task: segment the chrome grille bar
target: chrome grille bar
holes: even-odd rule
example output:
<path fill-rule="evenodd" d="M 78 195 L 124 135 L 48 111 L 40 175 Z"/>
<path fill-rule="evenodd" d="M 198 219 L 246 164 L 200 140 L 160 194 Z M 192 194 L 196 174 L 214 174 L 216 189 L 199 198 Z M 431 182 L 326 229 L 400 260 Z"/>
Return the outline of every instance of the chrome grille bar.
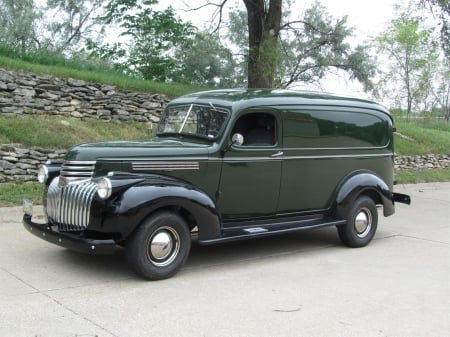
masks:
<path fill-rule="evenodd" d="M 60 231 L 80 231 L 87 228 L 89 221 L 90 207 L 96 191 L 96 184 L 89 180 L 81 180 L 69 183 L 68 185 L 59 186 L 59 177 L 57 177 L 50 184 L 47 195 L 47 214 L 50 222 L 56 223 Z"/>
<path fill-rule="evenodd" d="M 92 177 L 96 162 L 94 161 L 64 161 L 61 168 L 61 176 L 68 178 L 68 180 L 72 181 L 78 179 L 86 179 Z"/>

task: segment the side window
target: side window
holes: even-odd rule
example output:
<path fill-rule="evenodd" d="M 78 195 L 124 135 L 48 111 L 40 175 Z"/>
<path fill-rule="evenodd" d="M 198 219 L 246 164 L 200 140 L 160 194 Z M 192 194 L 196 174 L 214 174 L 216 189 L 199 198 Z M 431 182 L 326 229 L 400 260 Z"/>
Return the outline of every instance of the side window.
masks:
<path fill-rule="evenodd" d="M 378 147 L 388 146 L 389 140 L 389 124 L 378 117 L 363 111 L 342 111 L 336 110 L 297 111 L 289 112 L 283 122 L 283 135 L 284 133 L 283 145 L 287 148 L 347 148 Z"/>
<path fill-rule="evenodd" d="M 271 146 L 276 144 L 276 120 L 273 115 L 266 113 L 250 113 L 239 118 L 236 122 L 231 135 L 238 133 L 242 135 L 244 139 L 243 146 Z"/>

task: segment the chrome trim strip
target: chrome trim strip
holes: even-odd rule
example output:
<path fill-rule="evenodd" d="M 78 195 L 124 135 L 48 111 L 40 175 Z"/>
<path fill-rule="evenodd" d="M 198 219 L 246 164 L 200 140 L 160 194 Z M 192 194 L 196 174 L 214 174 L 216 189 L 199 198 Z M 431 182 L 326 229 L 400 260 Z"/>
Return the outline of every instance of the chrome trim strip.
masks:
<path fill-rule="evenodd" d="M 63 163 L 67 165 L 80 165 L 80 164 L 84 166 L 87 165 L 95 165 L 96 161 L 64 161 Z"/>
<path fill-rule="evenodd" d="M 72 170 L 82 170 L 80 171 L 93 170 L 95 167 L 95 165 L 76 166 L 75 166 L 64 164 L 64 165 L 66 169 L 69 168 Z"/>
<path fill-rule="evenodd" d="M 338 158 L 336 159 L 343 158 L 341 159 L 350 158 L 370 158 L 389 157 L 393 155 L 394 154 L 353 154 L 351 155 L 331 155 L 311 156 L 284 156 L 283 159 L 291 160 L 292 159 L 329 159 Z"/>
<path fill-rule="evenodd" d="M 264 157 L 227 157 L 223 159 L 210 159 L 210 161 L 238 162 L 241 161 L 268 161 L 279 160 L 283 159 L 283 160 L 306 159 L 337 159 L 360 158 L 372 158 L 391 157 L 393 154 L 359 154 L 357 155 L 328 155 L 306 156 L 294 156 Z"/>
<path fill-rule="evenodd" d="M 171 157 L 164 156 L 166 157 L 136 157 L 116 158 L 112 157 L 108 158 L 99 158 L 99 160 L 110 161 L 118 161 L 123 162 L 124 160 L 136 162 L 143 162 L 164 161 L 168 162 L 179 161 L 187 161 L 185 160 L 194 161 L 205 161 L 209 159 L 209 157 L 193 157 L 187 156 L 179 157 L 175 157 L 169 156 Z"/>
<path fill-rule="evenodd" d="M 187 162 L 165 161 L 144 161 L 140 162 L 132 162 L 132 169 L 135 171 L 158 170 L 156 171 L 167 170 L 171 171 L 174 170 L 199 170 L 200 166 L 198 162 Z"/>
<path fill-rule="evenodd" d="M 92 171 L 73 171 L 75 172 L 63 170 L 61 171 L 61 175 L 66 176 L 75 176 L 79 175 L 86 176 L 90 177 L 92 175 Z"/>

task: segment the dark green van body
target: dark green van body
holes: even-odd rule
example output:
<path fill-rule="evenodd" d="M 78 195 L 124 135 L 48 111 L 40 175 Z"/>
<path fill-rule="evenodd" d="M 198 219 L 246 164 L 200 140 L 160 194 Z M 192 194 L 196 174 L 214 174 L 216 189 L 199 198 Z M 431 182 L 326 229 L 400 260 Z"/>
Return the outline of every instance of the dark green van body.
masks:
<path fill-rule="evenodd" d="M 58 235 L 77 236 L 71 248 L 84 251 L 95 242 L 98 251 L 109 252 L 111 246 L 124 243 L 143 221 L 156 212 L 166 209 L 179 214 L 191 228 L 198 228 L 199 243 L 207 244 L 331 225 L 345 225 L 347 212 L 357 197 L 364 195 L 371 198 L 376 205 L 383 206 L 385 217 L 394 213 L 394 201 L 409 203 L 409 197 L 393 193 L 393 121 L 386 108 L 369 101 L 323 94 L 281 90 L 220 90 L 187 95 L 174 100 L 168 105 L 162 117 L 157 137 L 144 141 L 125 141 L 81 144 L 70 150 L 63 163 L 48 163 L 46 208 L 49 221 L 46 228 L 58 227 Z M 96 191 L 96 182 L 106 176 L 111 184 L 112 192 L 109 198 L 100 198 Z M 25 222 L 31 226 L 31 219 Z"/>

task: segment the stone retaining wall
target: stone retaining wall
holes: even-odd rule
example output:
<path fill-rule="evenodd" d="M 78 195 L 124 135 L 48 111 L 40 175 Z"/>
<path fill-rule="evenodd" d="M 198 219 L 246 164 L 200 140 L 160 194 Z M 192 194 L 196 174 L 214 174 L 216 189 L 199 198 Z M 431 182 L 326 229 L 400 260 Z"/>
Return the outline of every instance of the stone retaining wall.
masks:
<path fill-rule="evenodd" d="M 158 122 L 160 114 L 169 100 L 165 95 L 133 92 L 117 90 L 114 86 L 88 82 L 71 78 L 65 79 L 47 75 L 11 71 L 0 68 L 0 116 L 11 116 L 27 114 L 42 114 L 61 115 L 84 119 L 93 118 L 108 120 L 116 119 L 123 120 L 134 120 L 140 122 Z"/>
<path fill-rule="evenodd" d="M 423 169 L 446 168 L 450 167 L 450 154 L 428 154 L 430 155 L 414 156 L 397 156 L 395 159 L 395 168 L 400 170 L 405 169 Z"/>
<path fill-rule="evenodd" d="M 63 159 L 66 152 L 65 150 L 54 150 L 35 147 L 28 149 L 18 144 L 4 144 L 0 146 L 0 182 L 17 181 L 32 181 L 36 180 L 36 176 L 39 165 L 50 159 L 51 160 Z M 446 168 L 450 168 L 450 155 L 426 155 L 424 156 L 397 156 L 395 159 L 395 169 L 421 169 Z"/>

